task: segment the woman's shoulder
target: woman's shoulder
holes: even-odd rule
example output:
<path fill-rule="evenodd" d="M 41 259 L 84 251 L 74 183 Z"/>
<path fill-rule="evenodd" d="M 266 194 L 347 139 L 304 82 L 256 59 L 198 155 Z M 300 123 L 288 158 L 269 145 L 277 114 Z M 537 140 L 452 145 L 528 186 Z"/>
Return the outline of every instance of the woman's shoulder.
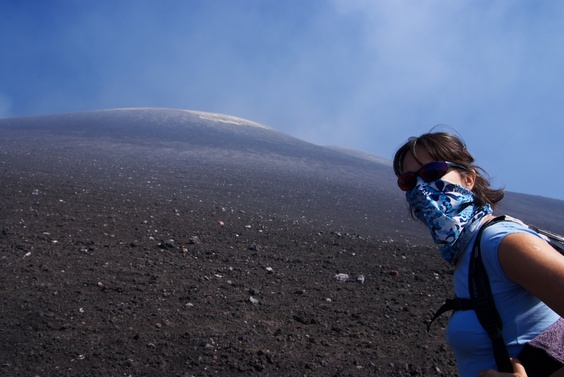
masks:
<path fill-rule="evenodd" d="M 530 234 L 534 236 L 539 236 L 535 231 L 530 229 L 527 225 L 518 219 L 513 218 L 506 215 L 503 219 L 494 219 L 493 224 L 486 227 L 483 232 L 482 239 L 482 244 L 492 244 L 490 243 L 498 244 L 506 236 L 510 234 L 517 233 L 525 233 Z"/>
<path fill-rule="evenodd" d="M 508 235 L 519 234 L 527 234 L 533 237 L 542 238 L 535 231 L 530 229 L 527 225 L 520 221 L 515 219 L 498 221 L 484 229 L 482 236 L 480 247 L 481 247 L 482 260 L 483 260 L 487 270 L 501 273 L 502 269 L 499 261 L 498 254 L 500 244 Z"/>

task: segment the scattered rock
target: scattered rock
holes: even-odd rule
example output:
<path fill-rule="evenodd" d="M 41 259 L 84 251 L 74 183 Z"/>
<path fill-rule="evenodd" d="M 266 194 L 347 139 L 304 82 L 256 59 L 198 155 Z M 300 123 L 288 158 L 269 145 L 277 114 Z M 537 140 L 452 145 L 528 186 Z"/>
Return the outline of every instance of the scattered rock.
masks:
<path fill-rule="evenodd" d="M 260 293 L 258 289 L 254 288 L 250 288 L 249 290 L 249 294 L 252 296 L 256 296 Z"/>
<path fill-rule="evenodd" d="M 174 242 L 175 241 L 171 239 L 166 241 L 161 241 L 158 245 L 159 248 L 162 249 L 174 249 L 175 247 Z"/>
<path fill-rule="evenodd" d="M 256 251 L 260 251 L 261 249 L 261 247 L 255 243 L 252 243 L 248 248 L 249 250 Z"/>
<path fill-rule="evenodd" d="M 342 282 L 345 282 L 349 280 L 349 275 L 345 273 L 339 273 L 335 275 L 335 279 Z"/>

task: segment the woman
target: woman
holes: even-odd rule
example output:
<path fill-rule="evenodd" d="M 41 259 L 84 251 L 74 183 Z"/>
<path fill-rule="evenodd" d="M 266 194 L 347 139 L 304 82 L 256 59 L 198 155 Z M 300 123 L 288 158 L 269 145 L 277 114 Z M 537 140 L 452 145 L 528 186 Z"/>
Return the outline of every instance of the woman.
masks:
<path fill-rule="evenodd" d="M 482 258 L 489 278 L 496 305 L 504 324 L 503 335 L 511 358 L 521 357 L 526 369 L 530 365 L 529 376 L 548 375 L 559 369 L 564 364 L 563 336 L 557 334 L 564 334 L 564 300 L 564 258 L 539 236 L 521 223 L 502 221 L 487 227 L 482 234 L 481 247 Z M 481 226 L 492 219 L 493 208 L 503 199 L 503 190 L 493 189 L 483 171 L 474 164 L 474 159 L 459 138 L 448 133 L 436 132 L 409 139 L 396 153 L 393 164 L 399 187 L 405 192 L 412 214 L 428 227 L 435 243 L 439 244 L 442 258 L 454 266 L 454 285 L 456 297 L 469 298 L 468 283 L 468 270 L 474 239 Z M 496 367 L 490 339 L 480 324 L 474 310 L 455 311 L 449 320 L 446 338 L 457 359 L 460 376 L 496 376 L 501 375 L 524 376 L 521 366 L 515 359 L 514 374 L 499 374 L 493 371 Z M 520 355 L 526 344 L 545 331 L 558 335 L 559 344 L 555 346 L 551 340 L 547 350 L 535 348 L 533 354 L 549 357 L 550 362 L 542 362 L 543 367 L 553 363 L 554 367 L 548 372 L 532 371 L 532 363 L 528 361 L 526 355 Z"/>

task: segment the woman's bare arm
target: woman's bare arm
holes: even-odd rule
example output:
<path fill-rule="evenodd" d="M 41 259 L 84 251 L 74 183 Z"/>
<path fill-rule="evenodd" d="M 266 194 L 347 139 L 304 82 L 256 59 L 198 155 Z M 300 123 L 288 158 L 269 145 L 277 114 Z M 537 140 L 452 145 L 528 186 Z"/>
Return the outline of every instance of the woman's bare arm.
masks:
<path fill-rule="evenodd" d="M 501 242 L 498 251 L 498 257 L 502 268 L 508 277 L 518 284 L 522 286 L 541 300 L 562 317 L 564 317 L 564 256 L 543 240 L 535 236 L 524 233 L 515 233 L 506 236 Z"/>

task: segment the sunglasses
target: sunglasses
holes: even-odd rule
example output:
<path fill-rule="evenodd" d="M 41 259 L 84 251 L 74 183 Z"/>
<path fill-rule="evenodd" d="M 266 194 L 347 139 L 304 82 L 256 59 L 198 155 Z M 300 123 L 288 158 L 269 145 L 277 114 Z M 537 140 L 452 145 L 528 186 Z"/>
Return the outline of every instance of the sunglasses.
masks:
<path fill-rule="evenodd" d="M 452 162 L 444 161 L 434 161 L 423 166 L 416 172 L 407 172 L 398 176 L 397 182 L 400 189 L 404 191 L 410 191 L 416 186 L 418 177 L 420 177 L 426 182 L 430 182 L 435 181 L 443 177 L 448 172 L 449 168 L 454 167 L 466 170 L 468 169 L 461 165 Z"/>

